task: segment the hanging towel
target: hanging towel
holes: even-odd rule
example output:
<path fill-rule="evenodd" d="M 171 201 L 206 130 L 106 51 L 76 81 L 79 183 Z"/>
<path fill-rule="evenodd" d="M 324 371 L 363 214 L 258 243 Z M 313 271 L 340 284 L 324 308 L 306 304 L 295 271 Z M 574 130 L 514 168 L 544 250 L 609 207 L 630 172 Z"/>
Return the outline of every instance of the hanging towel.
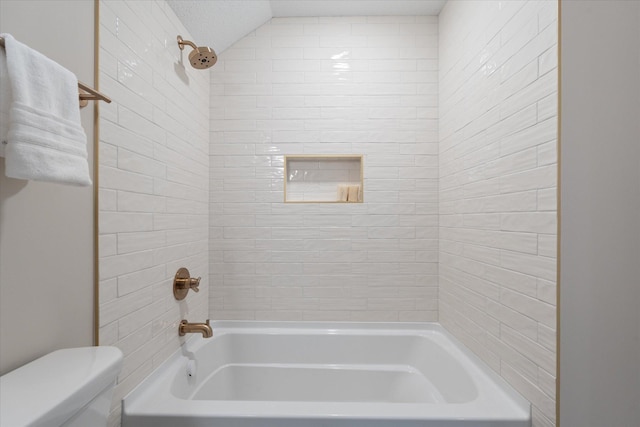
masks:
<path fill-rule="evenodd" d="M 80 123 L 77 79 L 73 73 L 36 51 L 15 40 L 10 34 L 2 34 L 5 40 L 6 59 L 11 92 L 11 100 L 7 141 L 5 148 L 5 174 L 13 178 L 56 182 L 84 186 L 91 185 L 87 156 L 87 137 Z"/>

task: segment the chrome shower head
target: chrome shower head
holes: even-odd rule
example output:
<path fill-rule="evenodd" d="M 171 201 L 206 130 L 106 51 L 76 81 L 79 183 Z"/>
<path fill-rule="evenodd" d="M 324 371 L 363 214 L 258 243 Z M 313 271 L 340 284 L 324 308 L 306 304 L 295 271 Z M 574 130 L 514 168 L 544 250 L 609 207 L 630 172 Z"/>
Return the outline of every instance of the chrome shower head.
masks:
<path fill-rule="evenodd" d="M 205 46 L 201 47 L 197 47 L 192 41 L 185 40 L 179 35 L 177 39 L 180 50 L 184 50 L 184 45 L 188 45 L 192 47 L 193 51 L 189 53 L 189 61 L 194 68 L 199 69 L 206 69 L 212 67 L 217 61 L 217 56 L 213 49 Z"/>

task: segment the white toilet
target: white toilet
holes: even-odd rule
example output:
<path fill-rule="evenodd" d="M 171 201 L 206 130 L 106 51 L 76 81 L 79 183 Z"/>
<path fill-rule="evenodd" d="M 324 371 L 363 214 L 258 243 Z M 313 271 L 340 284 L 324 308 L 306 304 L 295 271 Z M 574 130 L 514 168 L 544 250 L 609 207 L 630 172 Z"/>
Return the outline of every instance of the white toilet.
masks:
<path fill-rule="evenodd" d="M 42 427 L 105 427 L 111 405 L 111 399 L 116 379 L 122 367 L 123 353 L 116 347 L 105 346 L 64 349 L 55 351 L 0 377 L 0 427 L 44 426 Z"/>

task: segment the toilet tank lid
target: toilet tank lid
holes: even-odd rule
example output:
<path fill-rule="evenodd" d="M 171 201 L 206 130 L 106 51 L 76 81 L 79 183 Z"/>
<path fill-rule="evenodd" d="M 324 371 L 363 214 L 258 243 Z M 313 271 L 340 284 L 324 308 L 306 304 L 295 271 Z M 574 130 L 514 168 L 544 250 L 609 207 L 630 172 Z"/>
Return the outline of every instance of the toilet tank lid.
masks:
<path fill-rule="evenodd" d="M 58 425 L 63 423 L 105 389 L 113 384 L 122 367 L 123 353 L 116 347 L 102 346 L 64 349 L 55 351 L 46 355 L 0 377 L 0 427 L 23 425 Z"/>

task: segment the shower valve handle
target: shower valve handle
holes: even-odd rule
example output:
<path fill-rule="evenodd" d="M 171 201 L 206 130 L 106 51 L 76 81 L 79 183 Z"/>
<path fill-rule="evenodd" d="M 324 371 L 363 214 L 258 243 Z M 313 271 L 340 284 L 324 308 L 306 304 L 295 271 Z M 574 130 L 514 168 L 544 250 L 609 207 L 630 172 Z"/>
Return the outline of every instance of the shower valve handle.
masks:
<path fill-rule="evenodd" d="M 179 279 L 179 282 L 183 281 L 182 287 L 191 289 L 195 292 L 199 292 L 199 285 L 201 278 L 202 277 L 196 277 L 198 278 Z M 180 287 L 180 282 L 179 285 Z"/>
<path fill-rule="evenodd" d="M 179 300 L 184 299 L 190 289 L 195 292 L 199 292 L 199 286 L 201 278 L 202 277 L 192 278 L 187 268 L 180 268 L 176 274 L 174 280 L 173 287 L 174 297 Z"/>

